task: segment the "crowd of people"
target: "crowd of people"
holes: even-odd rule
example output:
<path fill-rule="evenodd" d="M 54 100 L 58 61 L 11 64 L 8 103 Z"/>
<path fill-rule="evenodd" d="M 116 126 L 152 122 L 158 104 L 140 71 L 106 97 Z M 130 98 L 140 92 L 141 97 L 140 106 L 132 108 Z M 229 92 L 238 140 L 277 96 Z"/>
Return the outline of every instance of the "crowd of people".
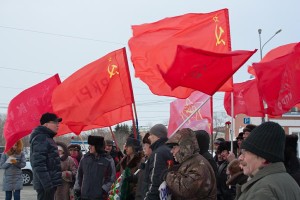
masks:
<path fill-rule="evenodd" d="M 33 182 L 34 188 L 37 192 L 37 199 L 62 200 L 74 199 L 89 200 L 106 200 L 110 199 L 131 200 L 157 200 L 161 199 L 188 200 L 204 199 L 211 200 L 257 199 L 262 200 L 268 199 L 289 200 L 295 200 L 300 198 L 300 164 L 297 154 L 297 145 L 298 137 L 294 135 L 286 135 L 283 128 L 275 122 L 265 122 L 258 126 L 250 124 L 239 134 L 234 142 L 225 141 L 222 137 L 214 140 L 215 153 L 214 157 L 209 151 L 210 141 L 210 135 L 204 130 L 194 131 L 188 128 L 183 128 L 168 139 L 167 128 L 161 124 L 154 125 L 140 141 L 131 135 L 127 138 L 123 154 L 112 140 L 106 140 L 100 136 L 88 136 L 89 151 L 83 156 L 80 145 L 75 144 L 67 145 L 53 140 L 62 119 L 51 113 L 45 113 L 40 120 L 40 125 L 33 130 L 30 137 L 30 159 L 34 177 Z M 1 156 L 0 167 L 5 169 L 3 189 L 6 193 L 6 200 L 19 199 L 22 186 L 21 168 L 25 166 L 25 157 L 22 151 L 22 142 L 18 141 L 8 152 Z"/>

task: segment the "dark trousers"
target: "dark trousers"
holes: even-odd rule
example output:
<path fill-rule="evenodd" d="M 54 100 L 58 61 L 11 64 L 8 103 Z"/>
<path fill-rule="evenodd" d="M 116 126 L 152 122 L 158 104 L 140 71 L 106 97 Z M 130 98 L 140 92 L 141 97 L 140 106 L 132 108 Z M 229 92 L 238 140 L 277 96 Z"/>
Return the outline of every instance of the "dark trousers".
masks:
<path fill-rule="evenodd" d="M 5 200 L 11 200 L 12 198 L 12 196 L 14 196 L 14 200 L 20 200 L 20 190 L 17 190 L 13 191 L 7 191 L 5 192 L 6 194 Z"/>
<path fill-rule="evenodd" d="M 37 200 L 54 200 L 55 193 L 56 191 L 56 187 L 55 187 L 53 188 L 52 188 L 48 190 L 37 190 Z"/>

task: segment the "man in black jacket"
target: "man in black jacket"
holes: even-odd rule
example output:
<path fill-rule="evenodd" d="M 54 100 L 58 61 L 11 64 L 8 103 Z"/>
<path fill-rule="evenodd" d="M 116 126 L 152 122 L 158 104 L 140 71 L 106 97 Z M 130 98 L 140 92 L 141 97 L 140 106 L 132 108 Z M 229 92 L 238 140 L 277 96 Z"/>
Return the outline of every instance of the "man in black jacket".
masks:
<path fill-rule="evenodd" d="M 33 184 L 34 188 L 37 192 L 37 200 L 53 200 L 54 196 L 57 186 L 62 185 L 62 177 L 60 159 L 58 152 L 57 146 L 53 139 L 53 137 L 57 134 L 59 123 L 63 120 L 52 113 L 46 113 L 41 116 L 40 123 L 41 125 L 35 128 L 32 132 L 30 138 L 30 160 L 33 171 Z"/>
<path fill-rule="evenodd" d="M 169 160 L 173 160 L 173 157 L 171 153 L 171 149 L 165 144 L 168 139 L 167 136 L 167 131 L 166 127 L 162 124 L 155 124 L 150 130 L 149 141 L 150 139 L 151 144 L 150 148 L 152 149 L 152 153 L 149 158 L 146 164 L 145 169 L 145 175 L 143 183 L 143 195 L 145 200 L 160 200 L 158 188 L 163 181 L 162 177 L 162 173 L 168 168 L 167 161 Z"/>

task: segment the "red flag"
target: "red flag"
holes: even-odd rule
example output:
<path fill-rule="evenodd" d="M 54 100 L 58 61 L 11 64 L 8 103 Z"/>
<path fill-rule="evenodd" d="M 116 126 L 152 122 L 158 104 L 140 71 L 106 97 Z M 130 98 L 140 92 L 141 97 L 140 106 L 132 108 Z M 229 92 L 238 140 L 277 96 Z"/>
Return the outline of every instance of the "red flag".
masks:
<path fill-rule="evenodd" d="M 298 44 L 296 43 L 291 43 L 289 44 L 283 45 L 273 49 L 266 54 L 260 62 L 267 62 L 272 60 L 286 55 L 291 53 L 296 45 Z M 256 77 L 255 71 L 252 66 L 248 66 L 248 72 Z"/>
<path fill-rule="evenodd" d="M 8 112 L 6 122 L 4 126 L 4 136 L 6 141 L 5 152 L 9 150 L 16 142 L 25 136 L 30 134 L 33 128 L 39 125 L 39 121 L 42 114 L 48 112 L 53 112 L 51 101 L 52 93 L 55 88 L 60 84 L 58 73 L 50 78 L 23 91 L 11 100 L 8 107 Z"/>
<path fill-rule="evenodd" d="M 178 99 L 170 103 L 170 118 L 168 128 L 168 136 L 169 136 L 181 125 L 183 121 L 191 115 L 198 107 L 202 105 L 208 97 L 210 96 L 203 93 L 196 91 L 195 90 L 188 98 L 184 99 Z M 193 130 L 205 130 L 209 133 L 211 133 L 211 129 L 210 131 L 212 120 L 211 105 L 211 101 L 207 101 L 182 127 L 183 128 L 190 128 Z"/>
<path fill-rule="evenodd" d="M 214 12 L 201 14 L 188 14 L 164 19 L 153 23 L 136 26 L 132 26 L 133 32 L 133 36 L 129 41 L 129 45 L 131 52 L 131 59 L 135 68 L 135 75 L 147 84 L 153 93 L 159 95 L 172 96 L 180 98 L 187 98 L 194 90 L 180 86 L 173 91 L 163 79 L 159 69 L 165 72 L 169 69 L 175 57 L 178 45 L 184 45 L 216 52 L 226 52 L 231 51 L 230 33 L 228 11 L 227 9 L 222 9 Z M 232 91 L 232 80 L 229 80 L 220 91 Z"/>
<path fill-rule="evenodd" d="M 300 82 L 300 43 L 296 44 L 291 52 L 283 56 L 277 58 L 267 62 L 253 63 L 253 66 L 257 75 L 258 83 L 258 89 L 263 99 L 268 105 L 267 113 L 271 115 L 281 115 L 287 112 L 295 105 L 300 102 L 300 92 L 299 88 Z"/>
<path fill-rule="evenodd" d="M 131 106 L 133 102 L 133 95 L 126 56 L 125 48 L 123 48 L 112 52 L 101 58 L 83 67 L 69 77 L 54 91 L 52 101 L 54 110 L 59 116 L 63 118 L 62 126 L 65 125 L 74 133 L 79 134 L 83 130 L 88 130 L 89 126 L 94 127 L 99 127 L 110 126 L 126 120 L 133 119 L 133 115 Z M 59 135 L 64 134 L 63 127 L 59 132 Z"/>
<path fill-rule="evenodd" d="M 258 80 L 255 79 L 240 83 L 237 83 L 233 85 L 234 105 L 234 117 L 238 114 L 245 114 L 249 116 L 256 117 L 263 117 L 264 115 L 264 111 L 262 99 L 259 94 L 258 91 L 257 85 L 257 81 Z M 229 116 L 231 116 L 231 92 L 226 92 L 224 98 L 224 106 L 226 111 Z"/>
<path fill-rule="evenodd" d="M 179 45 L 178 48 L 175 60 L 170 69 L 162 76 L 165 80 L 170 86 L 173 89 L 180 86 L 191 88 L 205 93 L 209 95 L 213 95 L 240 67 L 257 51 L 236 51 L 225 53 L 218 53 L 206 51 L 200 49 L 196 49 Z"/>

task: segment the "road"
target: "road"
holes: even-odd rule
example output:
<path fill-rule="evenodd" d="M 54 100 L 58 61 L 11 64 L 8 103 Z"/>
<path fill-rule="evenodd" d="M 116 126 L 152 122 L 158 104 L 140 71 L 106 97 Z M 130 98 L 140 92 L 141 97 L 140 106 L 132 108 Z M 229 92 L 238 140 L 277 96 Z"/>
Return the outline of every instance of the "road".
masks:
<path fill-rule="evenodd" d="M 22 191 L 21 189 L 21 199 L 24 200 L 33 200 L 37 198 L 36 191 L 34 190 L 32 185 L 28 186 L 24 186 Z M 0 169 L 0 200 L 5 199 L 5 192 L 2 191 L 3 180 L 3 176 L 4 170 L 2 169 Z"/>

